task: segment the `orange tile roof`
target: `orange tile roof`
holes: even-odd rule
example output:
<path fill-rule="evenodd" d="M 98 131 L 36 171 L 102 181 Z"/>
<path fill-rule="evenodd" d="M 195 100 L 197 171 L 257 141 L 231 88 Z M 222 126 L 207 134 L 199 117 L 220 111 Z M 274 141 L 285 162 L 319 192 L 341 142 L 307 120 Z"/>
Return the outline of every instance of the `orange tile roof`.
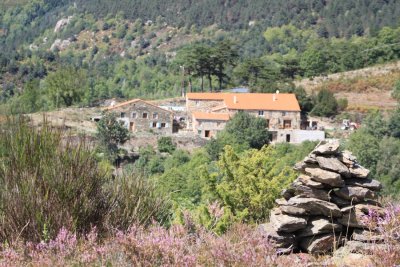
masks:
<path fill-rule="evenodd" d="M 194 119 L 199 120 L 212 120 L 227 121 L 230 119 L 230 115 L 226 113 L 212 113 L 198 112 L 194 112 L 193 115 Z"/>
<path fill-rule="evenodd" d="M 235 110 L 264 110 L 287 111 L 301 111 L 299 104 L 296 98 L 295 94 L 291 94 L 281 93 L 277 94 L 265 93 L 187 93 L 187 99 L 196 100 L 219 100 L 223 101 L 228 109 Z"/>
<path fill-rule="evenodd" d="M 165 109 L 162 108 L 146 101 L 139 99 L 133 99 L 128 101 L 120 103 L 116 105 L 104 108 L 106 109 L 104 110 L 111 110 L 131 104 L 136 102 L 141 101 L 147 104 L 171 113 L 172 113 L 172 111 Z"/>

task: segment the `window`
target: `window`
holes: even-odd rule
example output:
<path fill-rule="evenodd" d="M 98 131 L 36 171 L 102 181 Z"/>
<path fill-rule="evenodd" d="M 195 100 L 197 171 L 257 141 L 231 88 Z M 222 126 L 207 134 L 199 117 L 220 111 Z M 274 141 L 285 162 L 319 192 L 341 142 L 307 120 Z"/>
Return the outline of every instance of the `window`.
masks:
<path fill-rule="evenodd" d="M 157 122 L 153 122 L 152 124 L 152 128 L 156 128 L 157 126 Z"/>
<path fill-rule="evenodd" d="M 210 130 L 205 130 L 205 137 L 208 138 L 210 137 Z"/>
<path fill-rule="evenodd" d="M 145 111 L 142 115 L 143 120 L 144 119 L 147 119 L 148 117 L 148 113 L 145 113 Z"/>
<path fill-rule="evenodd" d="M 166 123 L 161 123 L 161 128 L 165 128 L 166 127 Z"/>
<path fill-rule="evenodd" d="M 291 120 L 284 120 L 284 129 L 290 129 L 291 127 Z"/>
<path fill-rule="evenodd" d="M 158 113 L 153 113 L 153 119 L 158 119 Z"/>
<path fill-rule="evenodd" d="M 270 120 L 268 119 L 266 119 L 266 127 L 269 128 Z"/>
<path fill-rule="evenodd" d="M 286 116 L 286 112 L 282 112 L 282 116 Z"/>
<path fill-rule="evenodd" d="M 125 118 L 126 114 L 125 112 L 121 112 L 120 115 L 121 118 Z"/>
<path fill-rule="evenodd" d="M 264 112 L 265 111 L 262 110 L 258 111 L 258 116 L 264 116 Z"/>
<path fill-rule="evenodd" d="M 134 111 L 131 115 L 131 117 L 135 119 L 137 116 L 137 115 Z"/>
<path fill-rule="evenodd" d="M 199 106 L 199 101 L 197 99 L 195 102 L 196 106 Z"/>

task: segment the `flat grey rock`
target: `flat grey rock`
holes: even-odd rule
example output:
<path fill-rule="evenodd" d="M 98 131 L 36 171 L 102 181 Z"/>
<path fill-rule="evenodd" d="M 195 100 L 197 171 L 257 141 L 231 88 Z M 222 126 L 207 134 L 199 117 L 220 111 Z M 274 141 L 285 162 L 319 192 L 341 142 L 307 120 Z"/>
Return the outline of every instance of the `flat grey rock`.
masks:
<path fill-rule="evenodd" d="M 296 246 L 296 242 L 295 237 L 293 234 L 285 233 L 279 233 L 272 227 L 270 223 L 265 223 L 267 224 L 262 224 L 257 227 L 259 231 L 263 237 L 268 239 L 276 248 L 295 248 Z"/>
<path fill-rule="evenodd" d="M 338 173 L 343 176 L 346 177 L 350 177 L 351 175 L 349 169 L 340 161 L 337 158 L 333 157 L 325 157 L 320 156 L 316 157 L 318 164 L 322 169 Z"/>
<path fill-rule="evenodd" d="M 314 198 L 305 198 L 297 197 L 297 196 L 288 200 L 288 205 L 294 207 L 304 209 L 308 215 L 321 215 L 325 216 L 329 218 L 334 217 L 332 218 L 337 218 L 342 216 L 342 214 L 338 206 L 332 203 L 318 199 Z"/>
<path fill-rule="evenodd" d="M 337 223 L 331 222 L 328 220 L 324 218 L 314 218 L 316 219 L 309 220 L 306 228 L 305 228 L 301 230 L 296 233 L 296 237 L 305 237 L 312 236 L 329 233 L 338 232 L 342 230 L 342 225 Z"/>
<path fill-rule="evenodd" d="M 367 188 L 374 191 L 378 191 L 382 189 L 382 185 L 379 181 L 371 179 L 365 178 L 352 178 L 350 179 L 345 179 L 345 184 L 348 185 L 357 186 Z"/>
<path fill-rule="evenodd" d="M 278 208 L 276 208 L 271 211 L 270 220 L 271 226 L 278 232 L 282 232 L 289 233 L 297 231 L 297 230 L 305 228 L 307 224 L 307 220 L 303 218 L 294 216 L 292 215 L 283 214 Z"/>
<path fill-rule="evenodd" d="M 334 155 L 338 152 L 340 144 L 339 141 L 332 141 L 334 142 L 323 143 L 323 142 L 314 149 L 311 153 L 317 155 Z"/>
<path fill-rule="evenodd" d="M 327 190 L 319 189 L 311 187 L 306 186 L 302 183 L 298 181 L 296 183 L 296 181 L 292 183 L 291 187 L 294 191 L 296 196 L 304 197 L 309 198 L 315 198 L 327 201 L 331 200 L 330 199 L 329 195 Z"/>
<path fill-rule="evenodd" d="M 344 187 L 339 189 L 334 191 L 334 192 L 337 196 L 346 200 L 358 202 L 368 199 L 374 199 L 377 197 L 375 193 L 369 189 L 367 188 L 355 186 L 346 186 Z"/>
<path fill-rule="evenodd" d="M 325 235 L 320 235 L 316 236 L 303 238 L 299 243 L 300 248 L 312 254 L 323 254 L 328 253 L 333 251 L 335 247 L 337 247 L 343 243 L 344 241 L 344 237 L 338 236 L 333 235 L 335 234 L 323 234 Z"/>
<path fill-rule="evenodd" d="M 312 180 L 310 176 L 304 175 L 299 175 L 299 178 L 298 176 L 297 180 L 302 183 L 306 186 L 315 188 L 319 189 L 323 189 L 325 187 L 324 184 L 316 181 Z"/>
<path fill-rule="evenodd" d="M 356 163 L 353 167 L 349 168 L 349 170 L 351 174 L 352 177 L 357 178 L 367 178 L 370 172 L 369 170 L 357 164 Z"/>
<path fill-rule="evenodd" d="M 333 172 L 325 170 L 323 170 L 319 168 L 306 168 L 304 172 L 310 176 L 312 180 L 334 187 L 343 187 L 345 183 L 340 174 Z"/>

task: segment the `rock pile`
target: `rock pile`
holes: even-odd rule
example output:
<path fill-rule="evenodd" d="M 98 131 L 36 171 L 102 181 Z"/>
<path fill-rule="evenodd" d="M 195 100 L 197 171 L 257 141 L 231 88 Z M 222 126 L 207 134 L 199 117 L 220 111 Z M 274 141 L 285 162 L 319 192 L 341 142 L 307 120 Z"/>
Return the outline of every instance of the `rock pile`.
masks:
<path fill-rule="evenodd" d="M 261 225 L 260 229 L 265 236 L 270 239 L 281 252 L 294 251 L 298 250 L 310 253 L 325 253 L 329 252 L 345 243 L 352 244 L 353 250 L 362 249 L 365 245 L 382 241 L 381 236 L 372 229 L 367 220 L 367 216 L 384 216 L 384 212 L 377 200 L 377 193 L 381 188 L 380 182 L 368 178 L 370 171 L 359 165 L 355 157 L 348 151 L 339 152 L 339 142 L 335 141 L 328 143 L 321 143 L 301 162 L 296 164 L 294 169 L 300 172 L 298 177 L 292 184 L 290 188 L 281 193 L 284 198 L 276 200 L 278 207 L 272 210 L 269 223 Z"/>

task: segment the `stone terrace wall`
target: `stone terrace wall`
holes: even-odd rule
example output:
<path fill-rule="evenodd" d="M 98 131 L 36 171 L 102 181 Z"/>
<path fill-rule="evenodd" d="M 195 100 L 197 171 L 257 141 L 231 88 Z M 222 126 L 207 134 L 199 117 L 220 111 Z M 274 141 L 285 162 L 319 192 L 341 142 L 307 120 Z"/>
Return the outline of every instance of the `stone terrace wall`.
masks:
<path fill-rule="evenodd" d="M 376 216 L 384 217 L 385 213 L 377 199 L 377 194 L 381 188 L 380 182 L 368 178 L 370 171 L 359 165 L 355 157 L 348 151 L 339 152 L 339 141 L 329 143 L 321 143 L 301 162 L 296 164 L 294 169 L 299 171 L 299 176 L 292 184 L 290 188 L 282 192 L 283 198 L 276 200 L 278 207 L 271 211 L 270 222 L 260 226 L 260 231 L 275 244 L 279 252 L 302 251 L 315 254 L 331 252 L 335 248 L 339 247 L 346 243 L 356 250 L 361 250 L 372 243 L 378 243 L 384 239 L 365 222 L 365 216 L 372 213 Z"/>

